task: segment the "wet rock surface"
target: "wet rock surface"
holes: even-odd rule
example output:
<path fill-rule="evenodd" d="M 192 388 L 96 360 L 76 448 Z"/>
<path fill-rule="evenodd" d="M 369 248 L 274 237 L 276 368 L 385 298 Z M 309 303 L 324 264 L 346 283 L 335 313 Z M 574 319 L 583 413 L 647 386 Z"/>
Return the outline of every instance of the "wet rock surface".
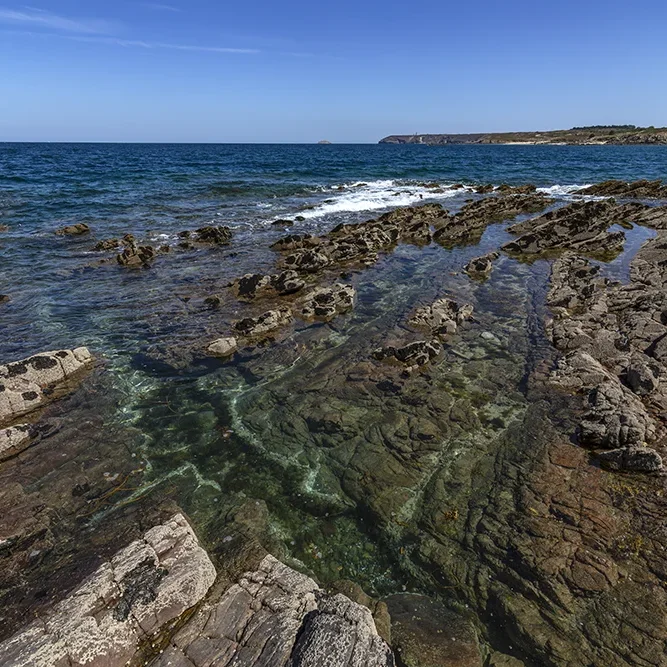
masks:
<path fill-rule="evenodd" d="M 488 276 L 491 272 L 493 268 L 493 262 L 499 257 L 499 253 L 494 251 L 485 255 L 474 258 L 467 263 L 464 269 L 467 274 L 474 278 L 483 278 Z"/>
<path fill-rule="evenodd" d="M 87 224 L 83 223 L 77 223 L 75 224 L 66 226 L 57 230 L 55 233 L 61 236 L 77 236 L 86 234 L 90 233 L 90 228 Z"/>
<path fill-rule="evenodd" d="M 392 641 L 400 665 L 407 667 L 482 667 L 483 663 L 474 627 L 459 616 L 442 605 L 426 597 L 412 594 L 400 594 L 388 597 L 385 601 L 391 617 Z"/>
<path fill-rule="evenodd" d="M 464 243 L 475 243 L 479 240 L 485 228 L 490 224 L 515 218 L 520 214 L 539 212 L 554 201 L 541 194 L 512 194 L 508 196 L 490 197 L 467 203 L 458 213 L 443 220 L 435 222 L 436 230 L 433 236 L 434 241 L 445 246 L 449 246 Z"/>
<path fill-rule="evenodd" d="M 626 198 L 647 199 L 651 198 L 660 199 L 667 199 L 667 186 L 661 181 L 652 181 L 642 180 L 630 183 L 617 180 L 609 180 L 578 190 L 577 194 L 583 195 L 619 197 Z"/>
<path fill-rule="evenodd" d="M 222 246 L 229 245 L 232 239 L 232 232 L 230 228 L 226 226 L 205 226 L 192 231 L 187 230 L 178 233 L 178 237 L 182 239 L 181 246 L 186 248 L 209 245 L 216 246 Z"/>
<path fill-rule="evenodd" d="M 303 289 L 305 282 L 301 279 L 296 271 L 284 271 L 280 273 L 272 275 L 254 274 L 246 274 L 231 284 L 238 298 L 242 299 L 251 300 L 261 297 L 282 296 L 293 294 Z"/>

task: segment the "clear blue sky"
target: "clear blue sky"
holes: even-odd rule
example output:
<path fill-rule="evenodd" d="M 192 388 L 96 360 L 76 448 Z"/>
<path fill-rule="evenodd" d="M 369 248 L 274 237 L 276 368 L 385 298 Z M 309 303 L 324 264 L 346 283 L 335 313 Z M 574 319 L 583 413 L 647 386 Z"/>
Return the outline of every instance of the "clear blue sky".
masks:
<path fill-rule="evenodd" d="M 560 0 L 469 0 L 465 1 L 397 0 L 242 0 L 167 0 L 163 3 L 132 0 L 53 0 L 36 4 L 5 4 L 0 0 L 0 140 L 310 142 L 325 139 L 337 142 L 373 142 L 391 133 L 491 131 L 565 128 L 575 125 L 621 123 L 667 125 L 667 2 L 663 0 Z"/>

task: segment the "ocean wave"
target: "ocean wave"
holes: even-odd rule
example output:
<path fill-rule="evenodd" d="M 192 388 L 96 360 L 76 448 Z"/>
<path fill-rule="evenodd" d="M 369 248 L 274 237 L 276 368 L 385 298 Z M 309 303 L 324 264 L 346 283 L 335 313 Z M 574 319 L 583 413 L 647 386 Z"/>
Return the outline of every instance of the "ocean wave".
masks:
<path fill-rule="evenodd" d="M 582 189 L 589 187 L 592 184 L 580 184 L 566 185 L 556 184 L 556 185 L 545 187 L 538 187 L 536 191 L 555 197 L 561 196 L 562 197 L 566 197 L 571 195 Z"/>
<path fill-rule="evenodd" d="M 472 188 L 455 188 L 450 185 L 443 185 L 433 184 L 433 188 L 422 184 L 407 184 L 398 182 L 394 180 L 377 180 L 367 182 L 359 181 L 342 185 L 335 185 L 330 187 L 329 191 L 340 191 L 340 194 L 299 213 L 303 217 L 307 219 L 317 218 L 333 214 L 347 212 L 351 213 L 378 210 L 413 205 L 428 200 L 448 199 L 464 192 L 470 192 Z"/>

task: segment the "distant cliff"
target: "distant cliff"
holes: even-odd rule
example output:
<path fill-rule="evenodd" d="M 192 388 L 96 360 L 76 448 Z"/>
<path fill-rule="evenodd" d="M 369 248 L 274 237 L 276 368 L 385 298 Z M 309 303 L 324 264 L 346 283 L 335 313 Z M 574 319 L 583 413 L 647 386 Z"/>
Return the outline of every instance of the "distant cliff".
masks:
<path fill-rule="evenodd" d="M 594 145 L 667 144 L 667 128 L 658 128 L 652 127 L 644 128 L 630 125 L 620 126 L 600 126 L 578 127 L 567 130 L 559 130 L 539 132 L 479 133 L 475 134 L 432 134 L 392 135 L 381 139 L 379 143 L 439 145 L 454 144 L 549 144 Z"/>

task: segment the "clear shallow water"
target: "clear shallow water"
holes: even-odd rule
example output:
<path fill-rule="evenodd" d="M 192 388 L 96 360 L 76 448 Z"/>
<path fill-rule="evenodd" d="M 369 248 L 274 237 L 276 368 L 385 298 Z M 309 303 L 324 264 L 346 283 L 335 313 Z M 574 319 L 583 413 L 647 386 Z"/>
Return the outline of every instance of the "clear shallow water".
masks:
<path fill-rule="evenodd" d="M 227 296 L 220 311 L 207 310 L 202 299 L 211 294 L 225 295 L 228 281 L 247 272 L 274 270 L 276 256 L 267 247 L 286 230 L 269 224 L 277 218 L 303 216 L 289 231 L 321 232 L 340 222 L 364 220 L 392 207 L 434 200 L 455 211 L 471 193 L 448 187 L 457 183 L 534 183 L 555 196 L 568 197 L 571 187 L 608 179 L 664 178 L 667 173 L 667 147 L 408 146 L 0 145 L 0 223 L 10 228 L 0 234 L 0 293 L 10 294 L 12 302 L 0 306 L 0 361 L 11 361 L 41 350 L 86 345 L 106 363 L 117 392 L 117 406 L 107 428 L 126 429 L 126 446 L 146 468 L 141 481 L 128 497 L 167 494 L 186 510 L 211 545 L 224 543 L 229 509 L 249 499 L 266 504 L 267 540 L 325 581 L 347 576 L 378 595 L 409 588 L 446 596 L 452 587 L 436 590 L 416 560 L 425 527 L 455 539 L 457 529 L 451 519 L 467 480 L 457 465 L 470 465 L 528 406 L 521 383 L 545 352 L 538 312 L 549 270 L 547 261 L 526 265 L 502 256 L 487 283 L 474 283 L 460 271 L 469 258 L 494 249 L 508 237 L 503 225 L 490 226 L 479 245 L 452 249 L 402 245 L 371 268 L 346 277 L 359 291 L 355 311 L 325 326 L 296 322 L 294 336 L 265 350 L 252 350 L 225 365 L 203 358 L 202 345 L 228 331 L 231 320 L 264 309 L 240 304 Z M 397 391 L 393 380 L 377 392 L 347 378 L 383 341 L 406 334 L 405 321 L 414 307 L 445 295 L 474 303 L 476 320 L 449 341 L 444 361 L 426 375 L 419 375 Z M 235 236 L 229 248 L 179 252 L 158 258 L 149 270 L 129 271 L 113 264 L 98 266 L 99 254 L 91 251 L 95 241 L 128 233 L 155 243 L 171 242 L 178 231 L 213 223 L 232 226 Z M 88 222 L 93 233 L 79 238 L 56 237 L 53 230 L 76 222 Z M 443 504 L 432 517 L 427 503 L 436 479 Z M 627 256 L 608 266 L 611 276 L 625 277 Z M 648 233 L 629 234 L 628 249 L 635 250 Z"/>

